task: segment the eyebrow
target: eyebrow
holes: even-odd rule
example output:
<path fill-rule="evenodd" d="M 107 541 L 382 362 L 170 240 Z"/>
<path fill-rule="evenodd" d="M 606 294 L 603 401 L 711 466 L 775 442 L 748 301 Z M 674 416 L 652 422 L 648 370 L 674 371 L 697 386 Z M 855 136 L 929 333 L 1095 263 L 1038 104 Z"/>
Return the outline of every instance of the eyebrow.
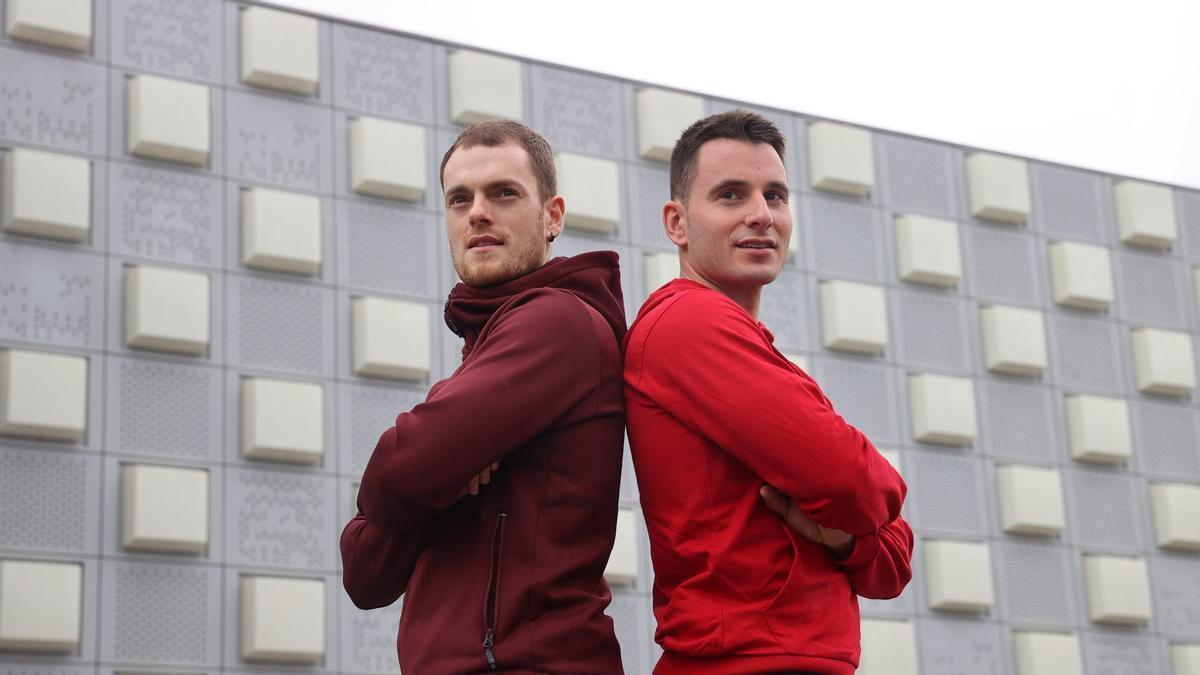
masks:
<path fill-rule="evenodd" d="M 493 181 L 483 185 L 483 190 L 489 192 L 504 187 L 513 187 L 521 189 L 523 191 L 528 191 L 520 182 L 514 179 L 505 178 Z M 471 191 L 466 185 L 458 184 L 451 186 L 444 191 L 447 197 L 451 195 Z"/>
<path fill-rule="evenodd" d="M 710 195 L 719 193 L 732 188 L 747 188 L 750 184 L 748 181 L 739 179 L 726 179 L 717 184 L 709 193 Z M 774 180 L 767 183 L 767 188 L 786 193 L 790 193 L 790 190 L 786 183 Z"/>

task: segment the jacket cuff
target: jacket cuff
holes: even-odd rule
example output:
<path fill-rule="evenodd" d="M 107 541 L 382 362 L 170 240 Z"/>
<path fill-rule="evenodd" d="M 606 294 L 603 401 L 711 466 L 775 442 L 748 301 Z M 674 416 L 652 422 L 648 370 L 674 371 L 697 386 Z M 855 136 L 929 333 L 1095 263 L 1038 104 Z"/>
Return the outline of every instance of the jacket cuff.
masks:
<path fill-rule="evenodd" d="M 879 538 L 876 533 L 855 536 L 854 549 L 848 557 L 836 563 L 842 569 L 853 572 L 861 570 L 869 566 L 874 560 L 880 548 Z"/>

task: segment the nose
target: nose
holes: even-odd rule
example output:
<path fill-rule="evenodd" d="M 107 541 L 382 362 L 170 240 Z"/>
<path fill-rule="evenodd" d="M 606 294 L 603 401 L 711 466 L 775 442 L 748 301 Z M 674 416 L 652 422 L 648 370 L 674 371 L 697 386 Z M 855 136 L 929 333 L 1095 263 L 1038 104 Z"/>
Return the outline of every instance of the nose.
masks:
<path fill-rule="evenodd" d="M 491 219 L 484 195 L 480 194 L 475 196 L 472 202 L 468 215 L 469 224 L 473 227 L 480 227 L 485 226 L 491 223 Z"/>
<path fill-rule="evenodd" d="M 749 208 L 746 219 L 746 226 L 753 228 L 761 228 L 766 229 L 774 224 L 774 219 L 769 203 L 764 195 L 759 194 L 750 200 Z"/>

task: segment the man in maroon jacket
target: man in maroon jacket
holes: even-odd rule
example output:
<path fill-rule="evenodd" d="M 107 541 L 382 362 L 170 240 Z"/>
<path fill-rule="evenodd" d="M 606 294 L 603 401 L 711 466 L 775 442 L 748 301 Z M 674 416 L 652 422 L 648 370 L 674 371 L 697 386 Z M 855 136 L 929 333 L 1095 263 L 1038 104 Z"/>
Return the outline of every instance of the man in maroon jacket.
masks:
<path fill-rule="evenodd" d="M 889 598 L 898 595 L 911 577 L 912 532 L 899 515 L 907 487 L 897 473 L 862 434 L 839 416 L 816 382 L 774 348 L 771 332 L 757 320 L 762 288 L 779 276 L 792 231 L 783 137 L 770 121 L 754 113 L 735 111 L 705 118 L 684 131 L 671 157 L 671 200 L 662 208 L 666 233 L 679 250 L 681 277 L 652 293 L 627 334 L 625 364 L 627 423 L 655 571 L 653 601 L 657 624 L 656 639 L 664 649 L 656 674 L 805 673 L 852 675 L 859 658 L 859 617 L 856 597 Z"/>
<path fill-rule="evenodd" d="M 614 540 L 624 430 L 620 343 L 626 329 L 616 253 L 599 252 L 549 260 L 549 246 L 563 229 L 564 199 L 557 195 L 552 149 L 541 135 L 516 122 L 494 121 L 468 126 L 444 157 L 441 170 L 447 232 L 454 265 L 462 282 L 452 290 L 444 312 L 448 328 L 465 340 L 462 365 L 448 378 L 433 385 L 425 401 L 404 414 L 380 438 L 361 479 L 357 514 L 342 533 L 343 582 L 355 605 L 364 609 L 386 606 L 405 596 L 398 638 L 399 662 L 404 673 L 615 673 L 623 670 L 612 622 L 603 612 L 612 597 L 602 575 Z"/>

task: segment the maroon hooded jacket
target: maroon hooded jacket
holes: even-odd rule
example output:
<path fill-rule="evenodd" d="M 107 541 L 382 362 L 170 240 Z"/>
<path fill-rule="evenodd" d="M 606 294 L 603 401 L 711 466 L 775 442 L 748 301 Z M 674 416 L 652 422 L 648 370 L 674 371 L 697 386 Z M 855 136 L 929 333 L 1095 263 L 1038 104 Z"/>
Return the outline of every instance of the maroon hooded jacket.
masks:
<path fill-rule="evenodd" d="M 406 595 L 398 637 L 399 664 L 405 674 L 479 673 L 619 673 L 623 669 L 611 619 L 603 613 L 612 598 L 603 574 L 614 540 L 624 432 L 621 343 L 626 329 L 616 253 L 598 252 L 552 260 L 537 271 L 489 289 L 456 285 L 445 307 L 446 324 L 465 340 L 462 365 L 448 378 L 432 386 L 427 397 L 382 434 L 363 475 L 358 498 L 358 513 L 342 533 L 343 583 L 354 604 L 363 609 L 385 606 Z M 476 496 L 459 496 L 471 478 L 497 460 L 502 464 Z"/>

